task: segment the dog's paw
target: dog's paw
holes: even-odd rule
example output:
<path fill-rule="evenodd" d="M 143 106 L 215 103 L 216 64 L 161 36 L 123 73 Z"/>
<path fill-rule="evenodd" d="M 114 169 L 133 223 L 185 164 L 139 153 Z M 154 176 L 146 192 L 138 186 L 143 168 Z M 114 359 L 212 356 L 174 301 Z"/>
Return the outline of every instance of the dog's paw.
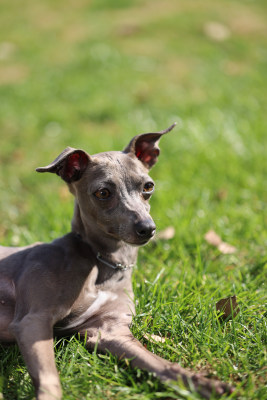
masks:
<path fill-rule="evenodd" d="M 227 384 L 219 380 L 211 379 L 209 379 L 200 374 L 193 374 L 189 379 L 193 384 L 196 391 L 202 395 L 204 397 L 208 399 L 213 395 L 215 397 L 219 397 L 223 395 L 224 394 L 229 394 L 233 393 L 234 389 L 234 388 Z"/>
<path fill-rule="evenodd" d="M 227 384 L 221 381 L 207 378 L 202 375 L 197 373 L 193 373 L 184 369 L 177 364 L 172 364 L 160 374 L 160 379 L 163 381 L 170 381 L 181 380 L 186 387 L 190 390 L 195 391 L 204 397 L 204 398 L 209 399 L 211 396 L 218 397 L 222 396 L 224 394 L 230 394 L 234 392 L 234 388 Z"/>

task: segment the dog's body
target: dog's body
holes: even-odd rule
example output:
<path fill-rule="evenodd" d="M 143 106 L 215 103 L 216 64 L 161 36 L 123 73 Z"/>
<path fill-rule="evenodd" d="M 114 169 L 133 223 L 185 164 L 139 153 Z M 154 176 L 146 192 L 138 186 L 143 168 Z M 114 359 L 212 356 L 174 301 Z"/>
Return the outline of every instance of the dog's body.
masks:
<path fill-rule="evenodd" d="M 23 248 L 0 247 L 0 341 L 5 342 L 17 341 L 35 386 L 38 400 L 60 399 L 62 395 L 59 379 L 54 360 L 53 343 L 53 336 L 70 334 L 78 332 L 85 338 L 89 349 L 97 344 L 99 351 L 109 351 L 117 356 L 131 359 L 131 365 L 153 372 L 162 380 L 175 380 L 180 377 L 184 382 L 208 398 L 212 392 L 222 393 L 231 390 L 227 385 L 218 381 L 212 381 L 192 373 L 149 352 L 132 335 L 129 328 L 134 312 L 133 294 L 131 280 L 131 267 L 136 264 L 138 245 L 143 245 L 154 235 L 155 225 L 149 214 L 149 206 L 148 201 L 153 191 L 154 183 L 146 173 L 156 163 L 159 152 L 157 144 L 162 135 L 172 129 L 174 125 L 165 131 L 135 136 L 123 152 L 108 152 L 89 156 L 85 151 L 66 148 L 55 161 L 46 167 L 38 168 L 38 172 L 54 172 L 67 182 L 70 190 L 75 197 L 75 206 L 72 224 L 72 232 L 48 244 L 37 243 Z"/>

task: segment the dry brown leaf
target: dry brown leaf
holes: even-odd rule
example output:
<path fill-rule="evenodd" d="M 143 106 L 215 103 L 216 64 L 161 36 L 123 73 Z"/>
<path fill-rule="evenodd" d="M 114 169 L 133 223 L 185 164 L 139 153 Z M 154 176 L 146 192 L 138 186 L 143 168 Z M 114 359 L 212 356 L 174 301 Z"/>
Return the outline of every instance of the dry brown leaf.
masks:
<path fill-rule="evenodd" d="M 175 235 L 175 228 L 172 226 L 170 226 L 165 229 L 159 232 L 156 236 L 156 241 L 157 239 L 162 240 L 168 240 L 172 239 Z"/>
<path fill-rule="evenodd" d="M 118 33 L 119 36 L 131 36 L 139 32 L 140 31 L 140 27 L 138 25 L 130 24 L 126 24 L 124 25 L 123 25 L 119 28 Z"/>
<path fill-rule="evenodd" d="M 215 198 L 220 201 L 224 200 L 226 199 L 228 195 L 228 191 L 226 189 L 222 188 L 218 190 L 215 194 Z"/>
<path fill-rule="evenodd" d="M 240 311 L 239 307 L 236 300 L 236 296 L 234 295 L 235 296 L 230 296 L 222 299 L 217 302 L 216 305 L 216 309 L 219 313 L 223 312 L 223 313 L 220 317 L 224 320 L 230 316 L 232 315 L 232 309 L 233 311 L 233 317 L 235 317 Z"/>
<path fill-rule="evenodd" d="M 144 337 L 146 340 L 159 343 L 164 343 L 166 340 L 166 338 L 156 335 L 152 334 L 146 335 L 145 333 Z"/>
<path fill-rule="evenodd" d="M 17 64 L 10 65 L 6 65 L 4 64 L 0 66 L 0 85 L 4 85 L 11 84 L 21 83 L 25 81 L 29 74 L 29 71 L 27 66 L 21 63 L 15 63 Z"/>
<path fill-rule="evenodd" d="M 219 251 L 224 254 L 233 254 L 235 251 L 236 253 L 236 248 L 233 246 L 225 242 L 224 243 L 218 234 L 215 231 L 211 230 L 207 232 L 204 237 L 207 242 L 212 245 L 218 248 Z"/>
<path fill-rule="evenodd" d="M 235 266 L 233 265 L 228 265 L 225 267 L 225 271 L 229 271 L 235 269 Z"/>
<path fill-rule="evenodd" d="M 241 62 L 231 61 L 226 59 L 222 66 L 223 67 L 223 71 L 228 75 L 233 76 L 238 76 L 242 75 L 247 72 L 247 65 Z"/>

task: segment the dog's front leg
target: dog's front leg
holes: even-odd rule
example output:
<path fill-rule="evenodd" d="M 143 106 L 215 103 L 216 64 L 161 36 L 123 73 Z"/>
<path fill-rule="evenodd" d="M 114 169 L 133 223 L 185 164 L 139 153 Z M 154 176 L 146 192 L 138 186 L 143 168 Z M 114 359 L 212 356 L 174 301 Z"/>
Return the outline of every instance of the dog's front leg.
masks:
<path fill-rule="evenodd" d="M 51 321 L 45 315 L 35 314 L 26 314 L 23 318 L 15 320 L 11 324 L 10 329 L 15 336 L 18 344 L 35 387 L 37 398 L 39 400 L 56 400 L 61 399 L 62 394 L 60 382 L 55 363 L 53 345 L 53 329 Z"/>
<path fill-rule="evenodd" d="M 206 378 L 199 374 L 195 374 L 183 368 L 178 364 L 170 362 L 150 352 L 136 339 L 133 336 L 128 328 L 123 328 L 115 332 L 110 333 L 101 331 L 98 341 L 98 349 L 103 352 L 109 351 L 120 359 L 130 359 L 131 366 L 146 370 L 155 374 L 161 381 L 176 380 L 181 380 L 189 389 L 191 388 L 200 394 L 205 398 L 209 399 L 212 394 L 219 396 L 225 393 L 230 393 L 233 389 L 223 382 Z M 88 337 L 88 347 L 92 348 L 96 341 L 92 338 Z"/>

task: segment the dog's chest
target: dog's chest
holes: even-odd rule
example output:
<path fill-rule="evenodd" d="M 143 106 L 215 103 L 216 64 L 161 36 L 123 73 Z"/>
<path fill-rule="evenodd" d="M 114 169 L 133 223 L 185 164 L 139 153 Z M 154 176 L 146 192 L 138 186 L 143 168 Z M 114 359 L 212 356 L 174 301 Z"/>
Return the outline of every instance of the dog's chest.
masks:
<path fill-rule="evenodd" d="M 105 285 L 98 286 L 96 283 L 98 275 L 98 271 L 97 268 L 93 268 L 90 274 L 84 283 L 81 291 L 80 292 L 69 313 L 59 325 L 65 330 L 74 329 L 78 327 L 91 318 L 97 315 L 102 315 L 106 310 L 111 308 L 118 297 L 117 289 L 116 285 L 110 285 L 109 282 Z"/>
<path fill-rule="evenodd" d="M 101 284 L 97 284 L 99 273 L 98 267 L 94 267 L 84 282 L 76 299 L 66 314 L 64 318 L 57 322 L 55 326 L 55 330 L 64 331 L 77 331 L 79 327 L 85 323 L 90 327 L 90 319 L 100 318 L 101 319 L 106 316 L 118 311 L 118 307 L 123 314 L 134 308 L 128 296 L 132 297 L 132 289 L 130 277 L 130 271 L 118 272 Z"/>
<path fill-rule="evenodd" d="M 64 327 L 64 329 L 72 329 L 81 325 L 86 321 L 92 317 L 103 312 L 103 309 L 108 306 L 118 298 L 117 294 L 113 292 L 106 290 L 98 290 L 96 294 L 88 293 L 84 293 L 83 296 L 81 305 L 77 304 L 74 308 L 70 315 L 69 315 L 67 323 Z M 87 307 L 84 306 L 87 305 Z"/>

